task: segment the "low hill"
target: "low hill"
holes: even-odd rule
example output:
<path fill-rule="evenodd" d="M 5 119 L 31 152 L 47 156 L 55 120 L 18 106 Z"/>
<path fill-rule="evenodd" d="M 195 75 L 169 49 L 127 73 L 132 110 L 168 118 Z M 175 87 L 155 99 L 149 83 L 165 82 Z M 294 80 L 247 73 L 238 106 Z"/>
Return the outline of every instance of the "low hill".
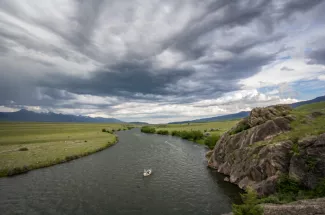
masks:
<path fill-rule="evenodd" d="M 147 125 L 150 123 L 142 122 L 127 122 L 130 124 L 143 125 Z"/>
<path fill-rule="evenodd" d="M 243 111 L 238 113 L 232 114 L 219 116 L 215 117 L 198 119 L 194 120 L 185 121 L 177 122 L 172 122 L 168 124 L 176 124 L 191 123 L 202 122 L 206 122 L 221 121 L 238 119 L 243 118 L 249 116 L 250 111 Z M 299 106 L 310 104 L 324 101 L 325 103 L 325 96 L 321 96 L 314 99 L 291 104 L 289 105 L 293 108 L 301 107 Z"/>
<path fill-rule="evenodd" d="M 57 114 L 52 112 L 46 113 L 38 113 L 34 112 L 23 109 L 16 112 L 0 112 L 0 121 L 11 121 L 32 122 L 76 122 L 107 123 L 124 123 L 124 122 L 114 118 L 106 118 L 98 117 L 92 118 L 94 117 L 80 116 L 73 115 Z"/>
<path fill-rule="evenodd" d="M 189 121 L 175 122 L 167 123 L 170 124 L 177 124 L 192 123 L 207 122 L 222 121 L 238 119 L 243 118 L 249 116 L 250 111 L 244 111 L 237 113 L 233 114 L 218 116 L 217 117 L 205 118 L 194 120 Z"/>
<path fill-rule="evenodd" d="M 305 101 L 303 101 L 291 104 L 292 109 L 293 108 L 296 108 L 300 106 L 314 103 L 325 101 L 325 96 L 321 96 L 314 99 Z"/>

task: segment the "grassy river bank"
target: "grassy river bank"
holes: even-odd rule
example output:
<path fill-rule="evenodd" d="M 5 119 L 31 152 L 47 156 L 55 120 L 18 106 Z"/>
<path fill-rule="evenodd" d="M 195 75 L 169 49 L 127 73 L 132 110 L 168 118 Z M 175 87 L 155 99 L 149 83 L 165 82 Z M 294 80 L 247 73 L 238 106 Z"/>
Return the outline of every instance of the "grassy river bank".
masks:
<path fill-rule="evenodd" d="M 115 131 L 131 129 L 127 125 L 121 124 L 81 123 L 34 123 L 26 122 L 16 123 L 7 122 L 5 123 L 0 123 L 0 177 L 14 175 L 30 171 L 30 170 L 49 166 L 65 162 L 94 153 L 102 150 L 116 143 L 118 139 L 114 132 Z M 108 132 L 102 132 L 103 129 Z"/>

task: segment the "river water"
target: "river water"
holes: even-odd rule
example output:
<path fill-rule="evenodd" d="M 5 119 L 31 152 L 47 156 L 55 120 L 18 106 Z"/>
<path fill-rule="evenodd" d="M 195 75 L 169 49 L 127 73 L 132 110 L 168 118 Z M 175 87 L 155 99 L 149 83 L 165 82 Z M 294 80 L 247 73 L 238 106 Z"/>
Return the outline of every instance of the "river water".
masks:
<path fill-rule="evenodd" d="M 103 151 L 66 163 L 42 169 L 30 171 L 29 173 L 9 178 L 0 178 L 0 214 L 109 214 L 151 215 L 160 214 L 164 215 L 199 214 L 222 214 L 230 211 L 232 202 L 239 202 L 239 188 L 222 180 L 225 177 L 206 167 L 205 154 L 207 150 L 203 146 L 174 137 L 168 136 L 153 135 L 140 133 L 139 128 L 128 131 L 118 132 L 119 143 Z M 143 177 L 143 168 L 150 168 L 154 171 L 150 177 Z"/>

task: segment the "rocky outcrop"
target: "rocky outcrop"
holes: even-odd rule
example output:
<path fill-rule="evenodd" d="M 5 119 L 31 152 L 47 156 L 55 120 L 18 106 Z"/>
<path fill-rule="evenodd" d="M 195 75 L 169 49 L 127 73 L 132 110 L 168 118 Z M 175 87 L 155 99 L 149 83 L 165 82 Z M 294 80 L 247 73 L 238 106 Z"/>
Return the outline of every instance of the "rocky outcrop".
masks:
<path fill-rule="evenodd" d="M 310 215 L 325 215 L 325 198 L 318 198 L 320 199 L 303 200 L 287 204 L 280 205 L 268 204 L 263 205 L 264 211 L 264 215 L 295 215 L 299 214 Z"/>
<path fill-rule="evenodd" d="M 263 209 L 264 213 L 262 214 L 267 215 L 295 215 L 299 214 L 308 215 L 325 215 L 325 198 L 318 198 L 320 199 L 303 200 L 294 202 L 287 204 L 277 205 L 279 204 L 267 204 L 261 205 Z M 225 215 L 233 215 L 233 213 L 229 213 L 227 214 L 222 214 Z"/>
<path fill-rule="evenodd" d="M 267 195 L 275 192 L 275 187 L 278 177 L 283 173 L 289 173 L 297 178 L 302 180 L 307 186 L 312 188 L 316 184 L 319 177 L 324 177 L 325 169 L 325 134 L 320 136 L 296 142 L 289 140 L 274 143 L 273 138 L 282 133 L 290 131 L 290 122 L 295 119 L 290 114 L 291 108 L 286 105 L 277 105 L 265 108 L 257 108 L 253 109 L 249 117 L 241 121 L 233 128 L 224 134 L 217 143 L 214 149 L 208 155 L 208 166 L 216 169 L 221 173 L 229 175 L 229 182 L 237 184 L 241 189 L 249 186 L 255 189 L 259 195 Z M 298 143 L 299 153 L 293 152 L 293 147 L 297 148 Z M 311 168 L 307 171 L 306 172 L 306 168 Z"/>
<path fill-rule="evenodd" d="M 319 182 L 319 179 L 325 178 L 325 133 L 317 137 L 309 137 L 297 142 L 297 149 L 291 158 L 290 162 L 289 175 L 294 178 L 298 180 L 306 187 L 310 189 L 314 189 Z"/>
<path fill-rule="evenodd" d="M 252 110 L 248 119 L 248 124 L 249 122 L 250 127 L 254 127 L 258 125 L 260 125 L 268 121 L 268 120 L 272 120 L 280 116 L 287 116 L 290 112 L 292 110 L 290 106 L 286 105 L 274 105 L 276 106 L 272 106 L 265 108 L 256 108 Z"/>

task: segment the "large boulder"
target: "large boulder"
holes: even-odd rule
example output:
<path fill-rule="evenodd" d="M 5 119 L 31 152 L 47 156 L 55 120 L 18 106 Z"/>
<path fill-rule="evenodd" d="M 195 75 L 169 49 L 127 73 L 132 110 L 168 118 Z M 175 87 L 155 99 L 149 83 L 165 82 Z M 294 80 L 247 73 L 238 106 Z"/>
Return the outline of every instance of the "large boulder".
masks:
<path fill-rule="evenodd" d="M 278 105 L 265 108 L 259 108 L 253 109 L 249 117 L 240 121 L 236 126 L 222 136 L 215 146 L 208 162 L 209 166 L 218 170 L 219 172 L 230 176 L 230 182 L 237 184 L 240 188 L 244 188 L 250 186 L 256 189 L 260 195 L 269 194 L 275 192 L 275 183 L 279 175 L 283 172 L 288 172 L 291 156 L 292 141 L 287 141 L 270 144 L 267 142 L 271 141 L 273 137 L 282 133 L 290 130 L 290 123 L 292 119 L 288 115 L 290 112 L 290 107 L 286 105 L 282 106 Z"/>

